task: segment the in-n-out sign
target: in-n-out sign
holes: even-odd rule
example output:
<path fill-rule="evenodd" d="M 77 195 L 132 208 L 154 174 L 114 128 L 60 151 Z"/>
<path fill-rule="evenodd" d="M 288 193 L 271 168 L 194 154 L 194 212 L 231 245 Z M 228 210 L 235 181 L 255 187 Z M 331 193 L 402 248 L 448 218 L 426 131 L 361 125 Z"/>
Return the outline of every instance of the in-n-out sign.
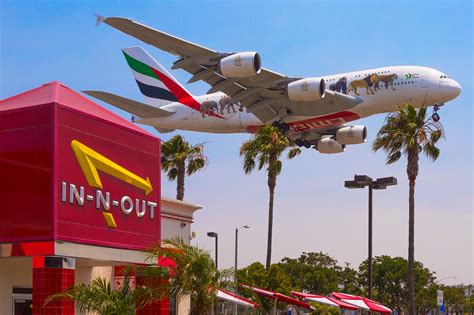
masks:
<path fill-rule="evenodd" d="M 85 188 L 65 181 L 61 182 L 61 200 L 63 203 L 76 204 L 83 207 L 87 203 L 93 203 L 96 209 L 101 210 L 106 221 L 109 227 L 117 227 L 114 217 L 111 211 L 114 208 L 120 209 L 125 215 L 132 215 L 134 212 L 138 218 L 142 218 L 146 216 L 147 212 L 150 219 L 154 219 L 155 213 L 155 209 L 158 205 L 157 203 L 137 198 L 132 199 L 130 196 L 124 195 L 117 198 L 112 198 L 110 192 L 104 192 L 102 183 L 99 175 L 99 171 L 106 173 L 118 179 L 143 191 L 145 195 L 149 195 L 153 189 L 149 178 L 145 179 L 135 174 L 76 140 L 72 140 L 71 145 L 74 152 L 89 185 L 96 188 L 93 193 L 86 193 Z"/>
<path fill-rule="evenodd" d="M 85 194 L 85 188 L 82 186 L 77 187 L 76 185 L 69 183 L 69 184 L 63 181 L 61 184 L 61 201 L 65 203 L 74 204 L 81 206 L 84 206 L 86 202 L 89 203 L 93 203 L 96 209 L 105 211 L 109 211 L 113 208 L 118 208 L 125 214 L 129 215 L 135 212 L 137 217 L 141 218 L 145 216 L 148 211 L 149 215 L 149 219 L 154 219 L 157 203 L 136 198 L 134 199 L 125 195 L 120 198 L 116 199 L 111 198 L 110 192 L 104 192 L 100 190 L 95 190 L 95 193 L 91 194 Z M 107 217 L 113 217 L 111 213 L 104 212 L 104 216 L 107 222 Z"/>

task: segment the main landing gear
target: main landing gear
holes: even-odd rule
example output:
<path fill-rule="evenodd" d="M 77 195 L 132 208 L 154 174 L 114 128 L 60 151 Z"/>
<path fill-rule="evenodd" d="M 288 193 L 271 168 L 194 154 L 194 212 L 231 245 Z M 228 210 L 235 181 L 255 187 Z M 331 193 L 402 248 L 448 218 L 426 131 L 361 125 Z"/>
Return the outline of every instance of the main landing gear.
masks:
<path fill-rule="evenodd" d="M 272 126 L 276 128 L 285 133 L 289 131 L 289 129 L 290 129 L 288 124 L 283 122 L 275 121 L 272 124 Z"/>
<path fill-rule="evenodd" d="M 294 141 L 294 142 L 298 147 L 302 147 L 302 146 L 306 148 L 310 148 L 311 147 L 311 143 L 307 140 L 304 140 L 299 138 Z"/>
<path fill-rule="evenodd" d="M 288 133 L 290 129 L 289 125 L 287 123 L 278 121 L 274 121 L 272 124 L 272 126 L 278 129 L 285 134 L 288 135 Z M 294 144 L 295 144 L 299 147 L 311 148 L 311 144 L 308 140 L 300 139 L 302 138 L 298 138 L 294 140 Z"/>

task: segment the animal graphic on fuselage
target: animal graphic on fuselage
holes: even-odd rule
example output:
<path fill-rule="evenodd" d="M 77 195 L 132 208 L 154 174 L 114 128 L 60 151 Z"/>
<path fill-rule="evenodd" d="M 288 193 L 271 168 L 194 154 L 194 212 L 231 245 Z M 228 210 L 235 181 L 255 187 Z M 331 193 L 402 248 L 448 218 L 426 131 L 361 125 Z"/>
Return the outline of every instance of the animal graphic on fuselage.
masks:
<path fill-rule="evenodd" d="M 202 112 L 202 117 L 206 117 L 205 116 L 206 113 L 209 117 L 210 116 L 216 112 L 220 111 L 219 110 L 218 105 L 215 101 L 205 101 L 201 104 L 200 108 L 201 114 Z"/>
<path fill-rule="evenodd" d="M 219 101 L 220 113 L 224 115 L 224 111 L 227 107 L 227 112 L 229 115 L 231 108 L 234 114 L 236 111 L 234 107 L 234 103 L 235 103 L 230 96 L 223 96 Z"/>
<path fill-rule="evenodd" d="M 350 94 L 348 93 L 352 91 L 357 95 L 361 95 L 357 92 L 357 88 L 366 88 L 366 93 L 369 94 L 374 94 L 372 87 L 375 83 L 376 85 L 379 80 L 379 76 L 378 75 L 374 73 L 362 79 L 358 80 L 354 80 L 350 83 L 346 94 Z"/>
<path fill-rule="evenodd" d="M 345 77 L 341 77 L 337 82 L 330 85 L 329 88 L 332 91 L 341 92 L 339 93 L 347 94 L 347 78 Z"/>
<path fill-rule="evenodd" d="M 388 75 L 379 75 L 379 79 L 378 82 L 375 83 L 374 89 L 377 90 L 379 89 L 379 83 L 382 82 L 383 82 L 386 89 L 388 89 L 389 84 L 395 92 L 396 89 L 394 87 L 394 80 L 398 78 L 397 74 L 395 73 L 392 74 Z"/>

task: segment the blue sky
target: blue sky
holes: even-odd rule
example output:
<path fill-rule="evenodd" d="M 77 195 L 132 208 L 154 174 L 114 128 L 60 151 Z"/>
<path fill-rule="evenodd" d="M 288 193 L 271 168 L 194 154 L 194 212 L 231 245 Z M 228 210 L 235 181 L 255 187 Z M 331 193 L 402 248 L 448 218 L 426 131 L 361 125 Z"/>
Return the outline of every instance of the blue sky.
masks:
<path fill-rule="evenodd" d="M 441 156 L 435 164 L 422 158 L 416 193 L 416 257 L 441 277 L 456 276 L 449 283 L 473 282 L 473 166 L 472 89 L 473 59 L 473 10 L 471 1 L 284 1 L 280 2 L 250 1 L 188 2 L 122 1 L 6 1 L 0 3 L 0 62 L 0 97 L 4 98 L 53 80 L 59 80 L 76 90 L 95 89 L 114 92 L 140 101 L 141 97 L 120 51 L 125 46 L 142 45 L 166 67 L 170 69 L 173 57 L 104 25 L 95 27 L 94 12 L 107 16 L 123 16 L 205 46 L 222 51 L 259 51 L 264 67 L 293 76 L 315 76 L 392 65 L 421 65 L 436 68 L 458 81 L 463 87 L 463 93 L 440 111 L 447 137 L 440 144 Z M 295 257 L 304 251 L 324 251 L 342 263 L 349 262 L 356 268 L 366 256 L 366 192 L 344 190 L 342 182 L 357 173 L 366 173 L 374 177 L 397 176 L 400 185 L 374 194 L 374 255 L 407 256 L 407 185 L 404 161 L 389 167 L 385 166 L 383 153 L 371 153 L 370 146 L 383 121 L 384 114 L 359 121 L 370 129 L 368 141 L 365 145 L 352 146 L 343 154 L 326 156 L 309 149 L 297 160 L 285 162 L 277 184 L 274 229 L 274 262 L 286 256 Z M 219 232 L 220 243 L 219 260 L 223 266 L 232 266 L 234 227 L 247 224 L 253 227 L 241 233 L 239 266 L 243 266 L 257 260 L 265 261 L 267 194 L 265 173 L 243 174 L 238 150 L 241 143 L 250 137 L 246 134 L 224 135 L 182 132 L 190 142 L 205 142 L 210 162 L 206 170 L 187 180 L 185 200 L 205 206 L 197 215 L 193 230 L 199 234 L 194 242 L 213 251 L 213 242 L 205 236 L 207 231 Z M 209 88 L 206 84 L 196 83 L 187 87 L 195 94 L 203 94 Z M 175 196 L 175 183 L 163 181 L 163 195 Z M 172 71 L 183 84 L 190 76 L 182 71 Z M 160 137 L 166 140 L 174 134 L 165 134 Z"/>

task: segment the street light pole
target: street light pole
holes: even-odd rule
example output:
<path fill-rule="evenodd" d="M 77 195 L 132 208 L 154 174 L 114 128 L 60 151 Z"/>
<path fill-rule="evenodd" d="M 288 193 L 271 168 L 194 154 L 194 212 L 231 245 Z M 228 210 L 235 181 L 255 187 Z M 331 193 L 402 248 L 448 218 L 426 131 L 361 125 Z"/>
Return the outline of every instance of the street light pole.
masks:
<path fill-rule="evenodd" d="M 369 296 L 369 299 L 372 299 L 372 241 L 373 233 L 372 235 L 373 217 L 373 202 L 372 204 L 373 196 L 372 198 L 373 193 L 373 189 L 372 185 L 370 185 L 368 191 L 368 198 L 369 202 L 368 207 L 368 282 L 369 288 L 368 292 Z"/>
<path fill-rule="evenodd" d="M 215 261 L 216 269 L 218 269 L 218 236 L 216 232 L 215 243 Z"/>
<path fill-rule="evenodd" d="M 215 238 L 215 265 L 217 271 L 218 269 L 218 233 L 214 232 L 208 232 L 207 235 L 208 237 Z M 217 304 L 217 299 L 216 302 L 213 308 L 214 312 L 215 315 L 218 313 L 218 308 L 217 310 L 218 305 Z"/>
<path fill-rule="evenodd" d="M 215 238 L 215 266 L 217 270 L 218 268 L 218 233 L 214 232 L 208 232 L 207 235 L 208 237 Z"/>
<path fill-rule="evenodd" d="M 379 178 L 375 181 L 370 177 L 366 175 L 355 175 L 353 180 L 349 181 L 345 181 L 345 187 L 351 189 L 368 187 L 368 294 L 369 299 L 372 299 L 372 259 L 373 221 L 373 189 L 385 189 L 389 186 L 396 185 L 398 180 L 394 177 Z"/>
<path fill-rule="evenodd" d="M 235 290 L 237 290 L 237 279 L 238 261 L 238 234 L 240 229 L 247 228 L 245 229 L 251 228 L 247 225 L 245 225 L 235 229 L 235 252 L 234 271 L 234 276 Z M 237 315 L 238 311 L 238 305 L 236 302 L 235 305 L 234 309 L 235 315 Z"/>
<path fill-rule="evenodd" d="M 436 284 L 438 284 L 443 281 L 449 279 L 456 279 L 456 277 L 454 276 L 449 276 L 447 277 L 441 278 L 441 279 L 434 282 Z"/>
<path fill-rule="evenodd" d="M 234 270 L 234 282 L 237 282 L 236 277 L 237 268 L 238 260 L 238 234 L 239 230 L 237 227 L 235 230 L 235 253 Z"/>

